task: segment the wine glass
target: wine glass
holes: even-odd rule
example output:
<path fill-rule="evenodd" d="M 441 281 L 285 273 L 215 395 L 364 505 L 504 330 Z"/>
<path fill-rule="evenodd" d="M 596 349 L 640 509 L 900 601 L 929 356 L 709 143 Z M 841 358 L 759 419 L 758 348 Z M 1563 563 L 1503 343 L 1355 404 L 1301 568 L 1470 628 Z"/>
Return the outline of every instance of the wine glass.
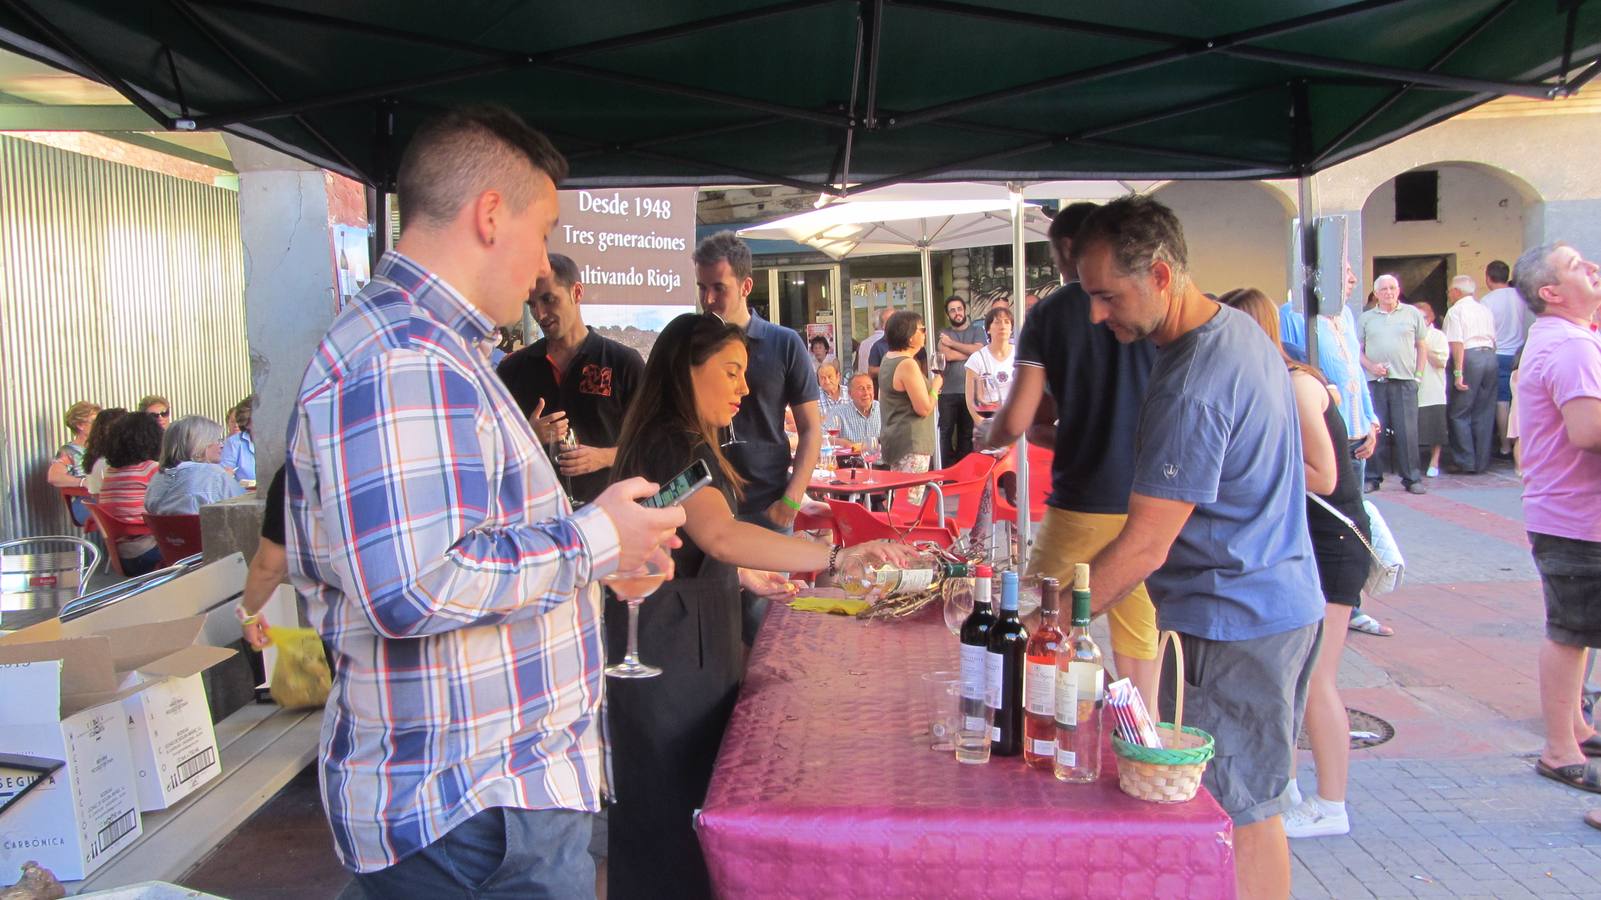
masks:
<path fill-rule="evenodd" d="M 946 581 L 944 588 L 943 615 L 946 626 L 953 636 L 959 636 L 963 624 L 972 611 L 974 603 L 974 585 L 971 579 L 963 578 L 953 578 Z"/>
<path fill-rule="evenodd" d="M 863 482 L 872 483 L 875 479 L 873 465 L 880 461 L 882 454 L 878 435 L 869 435 L 864 442 L 864 449 L 862 455 L 863 464 L 865 469 Z"/>
<path fill-rule="evenodd" d="M 560 458 L 562 454 L 579 448 L 580 442 L 575 430 L 569 425 L 560 439 L 556 442 L 554 456 L 558 473 L 560 472 Z M 570 502 L 572 498 L 572 480 L 570 476 L 560 476 Z"/>
<path fill-rule="evenodd" d="M 727 440 L 721 443 L 720 447 L 727 448 L 745 443 L 745 441 L 737 437 L 733 420 L 730 420 L 728 427 L 729 436 Z"/>
<path fill-rule="evenodd" d="M 640 662 L 638 651 L 638 627 L 639 607 L 643 600 L 659 588 L 665 578 L 666 571 L 648 563 L 643 567 L 627 573 L 614 573 L 601 579 L 628 608 L 628 635 L 626 651 L 622 662 L 606 667 L 605 672 L 608 676 L 627 679 L 639 679 L 655 677 L 663 673 L 661 668 Z"/>

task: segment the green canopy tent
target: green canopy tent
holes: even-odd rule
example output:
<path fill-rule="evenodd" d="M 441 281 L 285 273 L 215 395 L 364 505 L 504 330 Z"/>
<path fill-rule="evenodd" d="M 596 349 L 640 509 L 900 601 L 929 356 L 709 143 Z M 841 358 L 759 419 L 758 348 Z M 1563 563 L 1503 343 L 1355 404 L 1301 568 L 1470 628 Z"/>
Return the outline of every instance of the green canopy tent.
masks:
<path fill-rule="evenodd" d="M 0 45 L 115 86 L 162 129 L 231 131 L 369 184 L 373 200 L 392 190 L 398 153 L 419 123 L 443 108 L 484 100 L 508 105 L 553 138 L 573 166 L 566 186 L 781 184 L 838 195 L 918 181 L 1037 181 L 1119 178 L 1300 178 L 1303 224 L 1316 212 L 1310 174 L 1501 95 L 1554 99 L 1572 95 L 1601 70 L 1601 10 L 1580 0 L 1160 0 L 1073 10 L 1059 0 L 787 0 L 649 0 L 44 0 L 0 0 Z M 1317 315 L 1310 273 L 1317 269 L 1317 242 L 1311 227 L 1300 230 L 1308 323 Z"/>
<path fill-rule="evenodd" d="M 1333 164 L 1498 95 L 1559 98 L 1583 86 L 1601 67 L 1601 10 L 1580 0 L 1168 0 L 1088 6 L 1041 0 L 792 0 L 788 2 L 551 0 L 0 0 L 0 44 L 109 83 L 164 128 L 230 130 L 381 188 L 391 188 L 398 151 L 419 122 L 438 109 L 476 100 L 505 103 L 552 136 L 574 165 L 570 185 L 775 183 L 832 193 L 904 181 L 1296 177 Z"/>

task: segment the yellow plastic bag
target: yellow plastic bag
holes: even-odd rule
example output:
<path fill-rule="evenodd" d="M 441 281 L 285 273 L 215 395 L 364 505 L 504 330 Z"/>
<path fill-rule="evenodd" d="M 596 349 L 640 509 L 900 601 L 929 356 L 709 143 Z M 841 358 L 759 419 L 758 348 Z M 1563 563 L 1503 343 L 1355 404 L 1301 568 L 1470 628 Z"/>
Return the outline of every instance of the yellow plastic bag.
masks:
<path fill-rule="evenodd" d="M 320 638 L 314 629 L 270 626 L 268 632 L 277 653 L 271 681 L 271 695 L 274 701 L 286 709 L 324 707 L 331 689 L 331 675 Z"/>
<path fill-rule="evenodd" d="M 848 616 L 856 616 L 870 605 L 867 600 L 856 600 L 843 598 L 804 596 L 791 600 L 789 604 L 790 608 L 799 611 L 806 611 Z"/>

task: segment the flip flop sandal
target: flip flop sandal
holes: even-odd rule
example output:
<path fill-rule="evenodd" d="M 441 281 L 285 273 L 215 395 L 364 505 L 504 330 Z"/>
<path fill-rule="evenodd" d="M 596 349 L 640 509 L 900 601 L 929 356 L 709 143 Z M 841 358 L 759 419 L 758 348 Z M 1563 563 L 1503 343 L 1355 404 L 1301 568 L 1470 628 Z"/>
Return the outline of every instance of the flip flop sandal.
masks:
<path fill-rule="evenodd" d="M 1588 763 L 1556 767 L 1551 766 L 1540 759 L 1536 766 L 1537 773 L 1544 777 L 1561 782 L 1575 788 L 1594 793 L 1601 793 L 1601 772 Z"/>
<path fill-rule="evenodd" d="M 1383 625 L 1368 614 L 1363 613 L 1355 616 L 1350 620 L 1348 627 L 1352 630 L 1371 635 L 1380 636 L 1393 636 L 1394 629 Z"/>
<path fill-rule="evenodd" d="M 1601 757 L 1601 734 L 1595 734 L 1580 743 L 1579 747 L 1586 757 Z"/>
<path fill-rule="evenodd" d="M 1601 830 L 1601 809 L 1592 809 L 1587 812 L 1583 819 L 1584 823 L 1593 828 Z"/>

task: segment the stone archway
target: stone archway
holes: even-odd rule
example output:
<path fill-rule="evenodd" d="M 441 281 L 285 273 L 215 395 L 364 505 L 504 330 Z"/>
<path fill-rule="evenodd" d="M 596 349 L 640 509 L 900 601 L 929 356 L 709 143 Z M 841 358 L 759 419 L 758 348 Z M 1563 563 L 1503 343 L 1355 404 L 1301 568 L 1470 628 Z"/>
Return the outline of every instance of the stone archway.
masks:
<path fill-rule="evenodd" d="M 1403 267 L 1403 290 L 1425 294 L 1443 310 L 1443 281 L 1457 274 L 1469 275 L 1482 285 L 1485 266 L 1496 259 L 1512 264 L 1525 246 L 1540 240 L 1542 197 L 1527 181 L 1503 169 L 1483 163 L 1466 161 L 1442 161 L 1405 170 L 1438 172 L 1438 214 L 1434 220 L 1396 222 L 1394 205 L 1395 177 L 1388 178 L 1369 193 L 1362 207 L 1361 220 L 1364 277 L 1357 294 L 1365 296 L 1379 272 L 1374 260 L 1410 260 L 1385 268 Z M 1437 274 L 1427 286 L 1421 273 L 1432 270 Z"/>
<path fill-rule="evenodd" d="M 1295 214 L 1294 207 L 1282 191 L 1259 181 L 1171 181 L 1152 191 L 1152 195 L 1175 212 L 1184 228 L 1192 277 L 1203 291 L 1219 294 L 1238 287 L 1256 287 L 1277 301 L 1282 300 L 1289 286 L 1291 223 Z"/>

